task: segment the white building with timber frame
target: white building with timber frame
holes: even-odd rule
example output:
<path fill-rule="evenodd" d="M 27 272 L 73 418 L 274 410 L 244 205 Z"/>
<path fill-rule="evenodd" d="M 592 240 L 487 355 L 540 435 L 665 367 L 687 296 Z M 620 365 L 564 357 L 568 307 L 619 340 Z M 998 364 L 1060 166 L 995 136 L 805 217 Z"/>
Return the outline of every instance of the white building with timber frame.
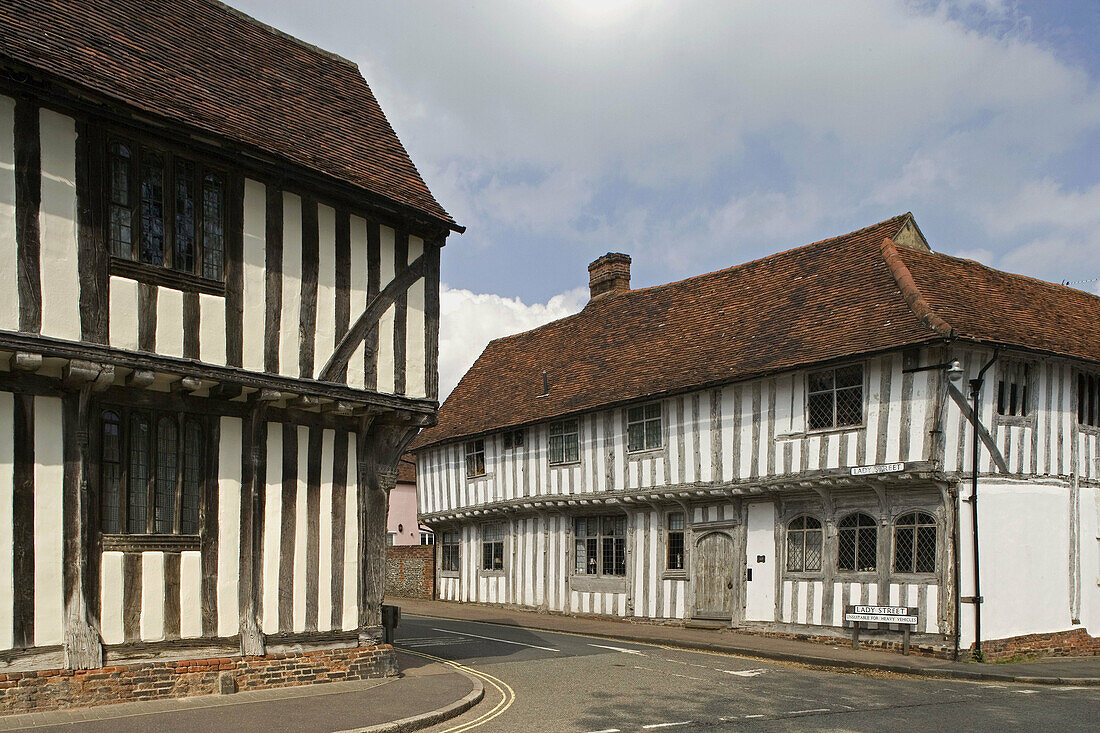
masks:
<path fill-rule="evenodd" d="M 664 622 L 713 620 L 742 629 L 813 636 L 846 634 L 842 613 L 849 604 L 917 607 L 916 643 L 946 654 L 975 642 L 975 566 L 971 505 L 973 429 L 968 384 L 988 364 L 980 399 L 979 520 L 982 639 L 1003 640 L 1038 633 L 1086 631 L 1100 636 L 1100 299 L 1080 291 L 998 271 L 932 251 L 908 213 L 856 232 L 669 285 L 630 291 L 628 256 L 608 254 L 589 266 L 592 297 L 582 313 L 490 344 L 440 409 L 439 423 L 416 438 L 420 519 L 437 532 L 439 598 Z M 963 378 L 956 387 L 945 370 L 957 359 Z M 889 644 L 898 629 L 871 627 Z"/>
<path fill-rule="evenodd" d="M 266 653 L 379 645 L 387 493 L 395 481 L 397 460 L 420 427 L 434 423 L 436 415 L 439 253 L 450 230 L 461 230 L 431 195 L 354 64 L 287 36 L 215 1 L 62 3 L 16 0 L 0 9 L 0 657 L 8 669 L 89 668 L 128 660 Z"/>

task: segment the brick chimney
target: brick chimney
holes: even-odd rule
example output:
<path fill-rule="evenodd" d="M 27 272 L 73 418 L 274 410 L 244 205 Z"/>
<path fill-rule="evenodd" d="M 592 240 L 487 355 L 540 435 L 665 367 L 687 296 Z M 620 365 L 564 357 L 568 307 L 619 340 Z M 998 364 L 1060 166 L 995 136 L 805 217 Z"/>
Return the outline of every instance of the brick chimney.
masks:
<path fill-rule="evenodd" d="M 630 290 L 630 274 L 631 256 L 621 253 L 608 253 L 589 264 L 591 300 L 608 293 L 626 292 Z"/>

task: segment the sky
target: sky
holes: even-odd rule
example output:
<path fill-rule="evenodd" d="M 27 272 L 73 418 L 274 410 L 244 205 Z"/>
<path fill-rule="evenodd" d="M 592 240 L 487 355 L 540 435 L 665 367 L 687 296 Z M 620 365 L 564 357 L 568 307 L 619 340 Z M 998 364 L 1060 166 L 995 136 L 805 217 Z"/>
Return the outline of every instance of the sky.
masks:
<path fill-rule="evenodd" d="M 440 385 L 443 398 L 490 340 L 579 311 L 587 300 L 587 264 L 609 250 L 632 255 L 632 286 L 654 285 L 719 269 L 842 233 L 912 210 L 932 249 L 1100 294 L 1100 44 L 1100 3 L 1096 0 L 759 0 L 545 0 L 541 2 L 426 0 L 229 0 L 232 5 L 277 28 L 356 62 L 434 196 L 468 232 L 449 236 L 442 258 Z"/>

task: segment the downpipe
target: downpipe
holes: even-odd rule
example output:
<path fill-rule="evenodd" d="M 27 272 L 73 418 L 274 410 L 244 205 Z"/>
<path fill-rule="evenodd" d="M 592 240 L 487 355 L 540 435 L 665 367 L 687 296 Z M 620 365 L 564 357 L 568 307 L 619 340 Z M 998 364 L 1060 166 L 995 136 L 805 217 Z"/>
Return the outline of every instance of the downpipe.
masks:
<path fill-rule="evenodd" d="M 998 356 L 998 350 L 994 349 L 991 359 L 980 370 L 977 377 L 970 380 L 973 416 L 972 475 L 972 493 L 968 500 L 971 506 L 972 524 L 974 588 L 975 626 L 975 644 L 974 661 L 983 662 L 981 643 L 981 613 L 982 599 L 980 587 L 980 570 L 978 516 L 978 485 L 980 448 L 978 432 L 980 397 L 986 371 L 995 363 Z"/>

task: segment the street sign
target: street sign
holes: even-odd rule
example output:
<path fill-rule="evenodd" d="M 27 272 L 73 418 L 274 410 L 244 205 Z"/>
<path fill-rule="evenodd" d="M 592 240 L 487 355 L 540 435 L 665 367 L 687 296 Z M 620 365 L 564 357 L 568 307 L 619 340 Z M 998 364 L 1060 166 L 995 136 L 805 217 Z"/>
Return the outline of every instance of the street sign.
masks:
<path fill-rule="evenodd" d="M 884 606 L 849 605 L 846 610 L 844 620 L 854 622 L 902 624 L 915 626 L 918 622 L 917 608 Z"/>
<path fill-rule="evenodd" d="M 855 476 L 861 476 L 901 472 L 905 470 L 905 463 L 900 463 L 879 464 L 868 466 L 861 466 L 850 468 L 850 475 Z"/>
<path fill-rule="evenodd" d="M 910 632 L 918 625 L 918 608 L 913 607 L 880 606 L 860 605 L 846 605 L 843 621 L 852 623 L 852 649 L 858 649 L 861 624 L 866 623 L 896 624 L 902 626 L 903 642 L 903 654 L 908 656 L 910 645 Z"/>

